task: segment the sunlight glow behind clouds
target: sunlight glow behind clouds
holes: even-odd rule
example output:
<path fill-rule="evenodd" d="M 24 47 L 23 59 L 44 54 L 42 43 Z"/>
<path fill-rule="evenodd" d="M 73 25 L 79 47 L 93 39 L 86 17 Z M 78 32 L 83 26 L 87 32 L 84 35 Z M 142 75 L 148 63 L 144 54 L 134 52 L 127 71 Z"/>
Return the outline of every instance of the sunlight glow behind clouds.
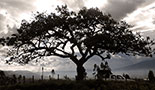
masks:
<path fill-rule="evenodd" d="M 92 8 L 93 6 L 93 8 L 97 7 L 100 8 L 105 6 L 108 2 L 107 0 L 88 0 L 85 2 L 85 6 L 88 8 Z"/>
<path fill-rule="evenodd" d="M 152 22 L 154 22 L 155 12 L 155 2 L 147 6 L 143 7 L 141 7 L 136 10 L 130 14 L 126 15 L 128 16 L 123 19 L 128 22 L 130 24 L 135 26 L 132 28 L 135 32 L 136 31 L 141 32 L 155 30 L 155 24 Z"/>
<path fill-rule="evenodd" d="M 4 17 L 7 13 L 7 10 L 3 9 L 1 9 L 0 14 L 4 15 Z"/>
<path fill-rule="evenodd" d="M 91 7 L 95 8 L 96 7 L 101 8 L 105 6 L 108 2 L 108 0 L 94 0 L 96 1 L 92 0 L 74 0 L 70 1 L 64 0 L 36 0 L 35 4 L 34 2 L 34 6 L 35 6 L 37 11 L 45 11 L 49 12 L 54 11 L 57 5 L 66 5 L 64 4 L 68 5 L 69 8 L 77 10 L 80 8 L 84 7 L 84 6 L 88 8 L 93 8 Z"/>
<path fill-rule="evenodd" d="M 38 0 L 34 3 L 34 7 L 35 6 L 37 11 L 41 11 L 41 12 L 45 11 L 49 12 L 54 11 L 56 6 L 58 5 L 62 5 L 63 3 L 58 0 Z"/>
<path fill-rule="evenodd" d="M 2 0 L 0 3 L 1 3 L 5 3 L 6 5 L 2 7 L 1 8 L 1 4 L 0 4 L 0 32 L 2 36 L 4 33 L 8 33 L 4 35 L 6 35 L 14 33 L 15 33 L 15 28 L 16 24 L 20 24 L 21 20 L 24 19 L 29 20 L 32 16 L 32 12 L 35 13 L 36 11 L 49 13 L 54 11 L 57 5 L 62 5 L 66 4 L 70 8 L 75 11 L 77 11 L 83 7 L 84 6 L 88 8 L 95 7 L 93 8 L 97 7 L 101 9 L 101 10 L 105 10 L 114 16 L 118 16 L 115 18 L 123 18 L 126 14 L 135 10 L 133 13 L 127 15 L 128 16 L 124 19 L 130 24 L 135 25 L 133 29 L 138 31 L 151 30 L 155 29 L 155 25 L 153 24 L 155 15 L 155 3 L 145 6 L 141 7 L 137 9 L 137 6 L 145 0 L 130 0 L 132 1 L 126 0 L 28 0 L 30 1 L 24 0 Z M 46 63 L 46 70 L 51 70 L 51 68 L 53 68 L 57 70 L 61 70 L 65 69 L 66 70 L 75 70 L 75 65 L 71 62 L 68 60 L 63 60 L 59 58 L 52 57 L 52 58 L 47 59 L 38 65 L 29 64 L 25 66 L 17 66 L 11 65 L 13 66 L 6 65 L 0 61 L 0 69 L 15 70 L 21 69 L 22 70 L 28 70 L 35 71 L 39 69 L 41 64 L 43 67 Z M 110 61 L 114 63 L 110 64 L 118 68 L 121 64 L 125 65 L 126 61 L 118 61 L 122 59 L 122 56 L 118 55 L 115 55 Z M 91 61 L 86 65 L 89 69 L 93 67 L 89 64 L 92 64 L 97 63 L 98 58 L 94 58 L 95 61 Z M 133 57 L 129 57 L 130 59 L 140 59 Z M 153 37 L 153 35 L 155 33 L 151 33 Z M 5 48 L 3 54 L 6 50 Z M 129 59 L 125 57 L 124 59 Z M 11 30 L 8 32 L 6 31 Z M 132 10 L 127 10 L 130 9 Z M 132 60 L 127 60 L 130 61 Z"/>
<path fill-rule="evenodd" d="M 17 23 L 13 18 L 7 11 L 8 10 L 2 9 L 0 11 L 0 31 L 1 37 L 6 36 L 4 35 L 9 34 L 8 31 L 9 29 L 14 27 L 15 23 Z"/>

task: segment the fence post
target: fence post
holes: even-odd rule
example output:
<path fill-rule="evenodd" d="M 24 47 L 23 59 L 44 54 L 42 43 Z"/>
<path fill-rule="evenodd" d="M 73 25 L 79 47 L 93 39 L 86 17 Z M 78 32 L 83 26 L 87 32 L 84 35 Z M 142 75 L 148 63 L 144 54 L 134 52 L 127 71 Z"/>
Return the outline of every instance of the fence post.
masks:
<path fill-rule="evenodd" d="M 25 84 L 25 81 L 26 77 L 24 75 L 23 77 L 23 84 Z"/>
<path fill-rule="evenodd" d="M 32 83 L 34 83 L 34 74 L 32 77 Z"/>
<path fill-rule="evenodd" d="M 43 75 L 41 75 L 41 79 L 43 82 Z"/>
<path fill-rule="evenodd" d="M 57 76 L 57 80 L 59 80 L 59 73 Z"/>

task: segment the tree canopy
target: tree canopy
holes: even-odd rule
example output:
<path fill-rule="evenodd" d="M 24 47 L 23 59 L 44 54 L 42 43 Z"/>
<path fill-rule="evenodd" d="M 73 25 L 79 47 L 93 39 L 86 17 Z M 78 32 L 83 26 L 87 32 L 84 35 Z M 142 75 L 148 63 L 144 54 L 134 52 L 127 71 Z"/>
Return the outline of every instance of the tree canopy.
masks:
<path fill-rule="evenodd" d="M 59 5 L 56 9 L 57 13 L 52 13 L 48 14 L 44 13 L 38 13 L 35 15 L 33 20 L 29 21 L 23 20 L 20 27 L 17 29 L 17 33 L 13 34 L 9 37 L 0 39 L 1 44 L 4 45 L 13 46 L 14 50 L 13 50 L 8 54 L 12 55 L 12 60 L 15 60 L 20 63 L 27 63 L 32 60 L 45 56 L 57 56 L 63 58 L 68 58 L 72 61 L 77 65 L 77 79 L 83 79 L 85 71 L 83 64 L 91 58 L 91 57 L 96 56 L 100 57 L 103 60 L 107 58 L 110 58 L 110 54 L 115 54 L 122 53 L 128 55 L 133 55 L 152 56 L 152 50 L 151 45 L 155 44 L 148 36 L 145 40 L 140 34 L 134 34 L 130 29 L 129 31 L 130 25 L 123 21 L 119 22 L 113 19 L 111 15 L 107 14 L 103 14 L 98 8 L 94 8 L 86 9 L 88 8 L 83 8 L 77 12 L 71 11 L 65 6 L 59 7 Z"/>

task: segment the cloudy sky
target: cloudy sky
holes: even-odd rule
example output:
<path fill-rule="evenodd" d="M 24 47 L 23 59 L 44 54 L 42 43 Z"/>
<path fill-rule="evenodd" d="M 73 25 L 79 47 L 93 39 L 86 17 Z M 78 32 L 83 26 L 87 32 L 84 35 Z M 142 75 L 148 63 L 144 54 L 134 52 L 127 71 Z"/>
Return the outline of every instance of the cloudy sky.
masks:
<path fill-rule="evenodd" d="M 22 19 L 30 20 L 32 17 L 33 13 L 36 13 L 36 11 L 43 12 L 49 12 L 54 11 L 56 6 L 58 5 L 62 5 L 66 4 L 71 10 L 78 11 L 80 8 L 85 7 L 89 8 L 93 7 L 97 7 L 105 13 L 109 13 L 117 20 L 124 20 L 130 24 L 135 26 L 131 29 L 134 31 L 139 32 L 144 36 L 149 36 L 153 39 L 155 35 L 155 0 L 0 0 L 0 37 L 4 37 L 16 32 L 16 28 L 20 26 L 20 23 Z M 75 65 L 73 63 L 68 60 L 63 60 L 59 58 L 54 57 L 50 59 L 50 63 L 46 57 L 45 60 L 39 64 L 31 64 L 23 66 L 16 65 L 16 66 L 12 65 L 8 65 L 4 64 L 5 53 L 5 51 L 9 48 L 0 46 L 0 53 L 1 57 L 0 64 L 0 69 L 11 70 L 27 70 L 36 71 L 40 70 L 40 65 L 45 66 L 46 64 L 46 69 L 49 70 L 53 68 L 57 70 L 68 70 L 72 69 L 73 70 L 75 69 Z M 128 57 L 130 56 L 115 55 L 109 62 L 112 68 L 117 68 L 142 61 L 143 60 L 149 59 L 150 58 L 138 57 L 140 56 L 132 57 L 134 56 Z M 86 68 L 91 69 L 94 63 L 98 63 L 99 61 L 95 56 L 94 58 L 85 64 Z M 98 61 L 94 61 L 94 60 L 94 59 Z"/>

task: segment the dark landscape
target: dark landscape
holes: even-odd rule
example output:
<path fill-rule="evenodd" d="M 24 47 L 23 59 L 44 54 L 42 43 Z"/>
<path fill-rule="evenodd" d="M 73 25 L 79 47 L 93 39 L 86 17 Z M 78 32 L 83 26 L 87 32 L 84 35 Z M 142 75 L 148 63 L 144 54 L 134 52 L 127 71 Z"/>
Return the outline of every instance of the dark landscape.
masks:
<path fill-rule="evenodd" d="M 0 0 L 0 90 L 155 90 L 155 36 L 155 0 Z"/>
<path fill-rule="evenodd" d="M 61 80 L 52 80 L 50 81 L 37 81 L 33 83 L 19 84 L 3 86 L 0 86 L 0 90 L 155 90 L 155 83 L 151 83 L 147 81 L 140 80 L 132 81 L 105 81 L 91 80 L 87 80 L 76 82 L 78 81 Z"/>

